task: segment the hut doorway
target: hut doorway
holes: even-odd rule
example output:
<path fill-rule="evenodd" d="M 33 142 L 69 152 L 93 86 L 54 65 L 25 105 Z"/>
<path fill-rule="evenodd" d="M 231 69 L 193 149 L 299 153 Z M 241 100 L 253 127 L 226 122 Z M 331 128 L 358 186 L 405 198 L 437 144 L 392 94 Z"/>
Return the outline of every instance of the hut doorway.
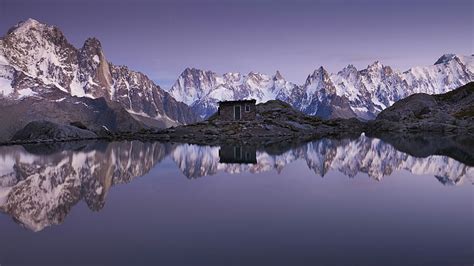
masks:
<path fill-rule="evenodd" d="M 236 120 L 240 120 L 241 118 L 241 106 L 239 105 L 235 105 L 234 108 L 234 119 Z"/>

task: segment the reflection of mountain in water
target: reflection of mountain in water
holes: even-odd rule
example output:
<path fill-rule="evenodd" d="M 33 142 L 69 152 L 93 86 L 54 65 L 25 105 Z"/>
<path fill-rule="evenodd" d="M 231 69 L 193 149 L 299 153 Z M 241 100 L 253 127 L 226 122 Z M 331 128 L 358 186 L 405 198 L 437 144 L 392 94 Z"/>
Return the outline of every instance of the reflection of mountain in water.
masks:
<path fill-rule="evenodd" d="M 34 231 L 38 231 L 49 225 L 61 223 L 71 208 L 83 198 L 91 210 L 100 210 L 104 205 L 106 196 L 111 186 L 117 184 L 128 183 L 135 177 L 143 175 L 168 154 L 170 146 L 158 143 L 143 143 L 135 141 L 109 144 L 91 143 L 83 147 L 81 151 L 66 150 L 48 155 L 36 155 L 29 153 L 22 147 L 2 147 L 0 151 L 0 209 L 8 213 L 25 226 Z"/>
<path fill-rule="evenodd" d="M 392 146 L 378 139 L 373 139 L 362 136 L 355 140 L 334 140 L 326 139 L 310 142 L 277 155 L 272 155 L 264 151 L 256 151 L 256 164 L 227 164 L 219 163 L 219 147 L 210 147 L 191 145 L 181 145 L 172 151 L 172 156 L 181 170 L 186 176 L 191 178 L 215 174 L 219 171 L 231 173 L 239 173 L 243 172 L 258 173 L 275 169 L 279 174 L 286 165 L 299 159 L 305 160 L 309 168 L 322 177 L 330 170 L 336 170 L 352 178 L 358 173 L 366 173 L 370 177 L 380 181 L 384 176 L 388 176 L 397 170 L 406 170 L 414 174 L 428 174 L 433 175 L 444 184 L 459 184 L 467 178 L 472 184 L 474 180 L 474 169 L 446 156 L 435 155 L 422 158 L 411 156 L 405 153 L 398 151 Z"/>
<path fill-rule="evenodd" d="M 250 147 L 237 146 L 211 147 L 184 144 L 180 145 L 171 144 L 134 142 L 70 144 L 66 147 L 0 147 L 0 209 L 31 230 L 38 231 L 52 224 L 60 224 L 73 206 L 83 198 L 91 210 L 100 210 L 104 205 L 106 195 L 112 185 L 130 182 L 135 177 L 144 175 L 168 155 L 188 178 L 192 178 L 214 174 L 220 171 L 231 173 L 257 173 L 276 169 L 279 174 L 286 165 L 299 159 L 306 161 L 308 167 L 318 175 L 323 176 L 330 170 L 336 170 L 350 177 L 354 177 L 358 173 L 365 173 L 378 181 L 398 170 L 406 170 L 416 174 L 433 174 L 442 184 L 459 184 L 466 180 L 473 184 L 474 169 L 446 156 L 431 156 L 424 158 L 417 158 L 398 151 L 394 147 L 379 140 L 362 136 L 355 140 L 332 140 L 324 139 L 308 143 L 293 149 L 282 150 L 276 155 L 274 150 L 266 152 Z"/>

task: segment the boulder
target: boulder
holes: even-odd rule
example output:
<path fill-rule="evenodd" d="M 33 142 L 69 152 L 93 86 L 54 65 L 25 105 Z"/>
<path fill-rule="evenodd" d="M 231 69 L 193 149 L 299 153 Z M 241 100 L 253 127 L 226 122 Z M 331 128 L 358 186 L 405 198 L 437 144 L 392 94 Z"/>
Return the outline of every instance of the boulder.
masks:
<path fill-rule="evenodd" d="M 63 125 L 55 123 L 48 121 L 43 120 L 41 121 L 34 121 L 29 123 L 22 129 L 15 133 L 11 140 L 14 141 L 34 141 L 57 140 L 64 140 L 87 139 L 93 139 L 98 137 L 94 132 L 76 127 L 71 125 Z"/>

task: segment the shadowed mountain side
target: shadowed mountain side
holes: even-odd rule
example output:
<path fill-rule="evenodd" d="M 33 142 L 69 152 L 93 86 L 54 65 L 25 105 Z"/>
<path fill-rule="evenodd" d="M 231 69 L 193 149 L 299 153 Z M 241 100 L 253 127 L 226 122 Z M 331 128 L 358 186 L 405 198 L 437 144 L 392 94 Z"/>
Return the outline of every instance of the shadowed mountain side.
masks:
<path fill-rule="evenodd" d="M 60 92 L 53 92 L 50 100 L 46 100 L 33 97 L 25 98 L 19 101 L 0 101 L 0 120 L 3 124 L 0 128 L 0 142 L 10 140 L 14 134 L 33 121 L 40 121 L 45 120 L 62 125 L 68 125 L 72 123 L 79 123 L 89 130 L 94 132 L 99 135 L 103 132 L 123 132 L 136 131 L 144 127 L 143 124 L 134 119 L 123 107 L 116 103 L 108 101 L 102 98 L 94 99 L 82 97 L 76 97 Z M 31 137 L 24 136 L 24 140 L 35 140 L 32 135 Z M 52 134 L 49 138 L 53 139 Z"/>

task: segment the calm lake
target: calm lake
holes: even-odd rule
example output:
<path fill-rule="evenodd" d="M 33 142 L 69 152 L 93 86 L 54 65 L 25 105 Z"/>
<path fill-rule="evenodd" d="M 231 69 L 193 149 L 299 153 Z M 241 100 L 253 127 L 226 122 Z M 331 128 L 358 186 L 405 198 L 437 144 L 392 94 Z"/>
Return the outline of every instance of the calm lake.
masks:
<path fill-rule="evenodd" d="M 284 149 L 258 149 L 254 147 L 236 146 L 211 147 L 184 144 L 128 142 L 103 143 L 99 142 L 72 143 L 58 147 L 30 146 L 0 146 L 0 266 L 28 264 L 36 265 L 103 264 L 120 265 L 284 265 L 472 265 L 474 237 L 473 189 L 474 167 L 445 156 L 433 155 L 422 158 L 411 156 L 378 139 L 372 139 L 362 135 L 358 139 L 337 140 L 323 139 Z"/>

